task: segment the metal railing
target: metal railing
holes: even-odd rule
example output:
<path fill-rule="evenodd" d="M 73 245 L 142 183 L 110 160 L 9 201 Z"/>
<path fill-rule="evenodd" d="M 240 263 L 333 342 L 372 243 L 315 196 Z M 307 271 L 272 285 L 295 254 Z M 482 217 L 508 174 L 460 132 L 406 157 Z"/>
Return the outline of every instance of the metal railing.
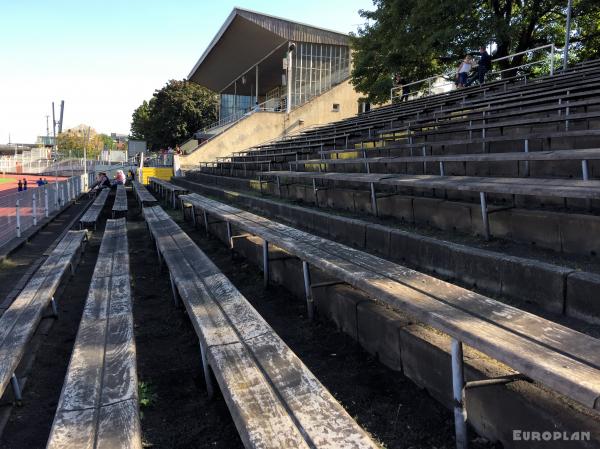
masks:
<path fill-rule="evenodd" d="M 15 238 L 19 238 L 30 228 L 37 225 L 43 220 L 77 199 L 83 192 L 87 191 L 94 174 L 90 173 L 86 175 L 79 175 L 61 179 L 55 178 L 55 180 L 41 186 L 32 186 L 26 190 L 0 194 L 0 248 Z"/>
<path fill-rule="evenodd" d="M 204 133 L 210 134 L 211 131 L 217 129 L 226 125 L 231 125 L 240 120 L 256 112 L 285 112 L 285 108 L 284 103 L 286 102 L 282 100 L 282 105 L 278 107 L 267 107 L 266 104 L 273 101 L 271 99 L 250 108 L 248 108 L 221 119 L 214 123 L 204 128 L 202 131 Z"/>
<path fill-rule="evenodd" d="M 407 100 L 429 96 L 439 93 L 451 91 L 456 89 L 456 82 L 448 79 L 453 79 L 457 70 L 453 69 L 440 74 L 402 85 L 390 88 L 390 101 L 393 102 L 395 98 L 399 98 L 406 97 Z M 505 60 L 509 60 L 515 57 L 529 54 L 543 50 L 549 50 L 547 58 L 542 59 L 501 70 L 491 70 L 486 73 L 486 80 L 501 77 L 503 73 L 510 72 L 516 72 L 523 69 L 548 64 L 550 77 L 554 75 L 554 71 L 556 48 L 553 43 L 516 53 L 504 57 L 492 59 L 492 64 Z M 395 95 L 395 92 L 400 91 L 408 86 L 409 92 L 406 94 Z M 412 86 L 422 86 L 423 87 L 413 91 Z M 441 79 L 450 80 L 442 83 L 437 82 Z M 522 75 L 526 78 L 527 74 Z"/>

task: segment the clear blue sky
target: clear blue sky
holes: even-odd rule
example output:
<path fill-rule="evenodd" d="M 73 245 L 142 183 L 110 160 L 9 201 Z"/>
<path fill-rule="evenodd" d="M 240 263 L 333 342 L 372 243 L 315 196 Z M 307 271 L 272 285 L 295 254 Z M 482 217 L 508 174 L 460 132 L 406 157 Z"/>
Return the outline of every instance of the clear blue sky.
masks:
<path fill-rule="evenodd" d="M 82 123 L 92 125 L 99 132 L 128 133 L 132 111 L 144 100 L 151 97 L 154 90 L 161 87 L 170 79 L 182 79 L 186 76 L 232 10 L 236 6 L 344 32 L 354 31 L 363 21 L 358 14 L 358 9 L 373 9 L 372 0 L 311 0 L 289 1 L 245 0 L 232 1 L 178 0 L 112 0 L 83 2 L 71 0 L 0 0 L 0 143 L 7 143 L 10 132 L 12 142 L 34 143 L 36 135 L 46 135 L 46 114 L 51 114 L 51 101 L 65 100 L 64 130 Z"/>

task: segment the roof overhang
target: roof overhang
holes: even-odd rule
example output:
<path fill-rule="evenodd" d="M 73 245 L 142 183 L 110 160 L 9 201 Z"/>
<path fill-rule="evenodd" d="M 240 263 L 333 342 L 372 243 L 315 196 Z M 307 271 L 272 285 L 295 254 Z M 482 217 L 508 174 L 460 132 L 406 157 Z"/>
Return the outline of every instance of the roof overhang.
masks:
<path fill-rule="evenodd" d="M 222 91 L 236 79 L 248 71 L 256 64 L 271 55 L 288 41 L 306 42 L 349 46 L 349 37 L 344 34 L 238 8 L 234 9 L 198 61 L 188 76 L 189 80 L 217 92 Z"/>

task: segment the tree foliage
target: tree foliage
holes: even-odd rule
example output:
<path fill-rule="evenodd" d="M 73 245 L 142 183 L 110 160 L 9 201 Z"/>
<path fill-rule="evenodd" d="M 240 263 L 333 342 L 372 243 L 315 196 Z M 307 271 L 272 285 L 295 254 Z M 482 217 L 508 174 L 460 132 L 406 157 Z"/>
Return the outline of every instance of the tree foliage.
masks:
<path fill-rule="evenodd" d="M 65 157 L 82 158 L 84 154 L 84 147 L 86 150 L 86 156 L 90 159 L 96 159 L 100 154 L 103 149 L 115 149 L 115 144 L 112 138 L 105 134 L 99 134 L 92 128 L 87 125 L 82 124 L 74 128 L 69 129 L 57 135 L 56 140 L 58 149 Z M 89 138 L 85 138 L 89 127 Z"/>
<path fill-rule="evenodd" d="M 212 92 L 196 84 L 186 81 L 170 80 L 163 88 L 156 90 L 149 102 L 145 101 L 133 112 L 131 127 L 131 139 L 146 140 L 149 147 L 153 149 L 164 148 L 181 143 L 191 136 L 194 132 L 216 121 L 217 117 L 217 96 Z"/>
<path fill-rule="evenodd" d="M 558 48 L 564 46 L 567 0 L 374 0 L 375 10 L 359 12 L 367 21 L 352 38 L 354 53 L 352 82 L 359 91 L 367 95 L 369 100 L 377 103 L 386 101 L 389 97 L 393 74 L 397 73 L 408 82 L 432 76 L 458 64 L 466 53 L 474 52 L 482 45 L 494 44 L 495 51 L 493 56 L 497 58 L 554 42 Z M 573 0 L 571 48 L 571 59 L 578 60 L 600 56 L 600 2 L 596 0 Z M 501 63 L 502 68 L 519 66 L 523 61 L 521 57 Z"/>

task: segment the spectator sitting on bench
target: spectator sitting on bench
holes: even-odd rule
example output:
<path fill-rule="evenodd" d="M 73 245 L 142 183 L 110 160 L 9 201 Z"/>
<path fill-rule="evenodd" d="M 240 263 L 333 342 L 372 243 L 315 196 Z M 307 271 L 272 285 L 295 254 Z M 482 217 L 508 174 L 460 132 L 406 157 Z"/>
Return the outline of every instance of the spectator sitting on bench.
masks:
<path fill-rule="evenodd" d="M 97 178 L 97 181 L 92 185 L 91 190 L 100 190 L 106 187 L 110 187 L 111 183 L 105 172 L 100 172 Z"/>
<path fill-rule="evenodd" d="M 117 170 L 115 177 L 115 179 L 113 185 L 124 185 L 126 180 L 126 178 L 124 172 L 121 170 Z"/>

